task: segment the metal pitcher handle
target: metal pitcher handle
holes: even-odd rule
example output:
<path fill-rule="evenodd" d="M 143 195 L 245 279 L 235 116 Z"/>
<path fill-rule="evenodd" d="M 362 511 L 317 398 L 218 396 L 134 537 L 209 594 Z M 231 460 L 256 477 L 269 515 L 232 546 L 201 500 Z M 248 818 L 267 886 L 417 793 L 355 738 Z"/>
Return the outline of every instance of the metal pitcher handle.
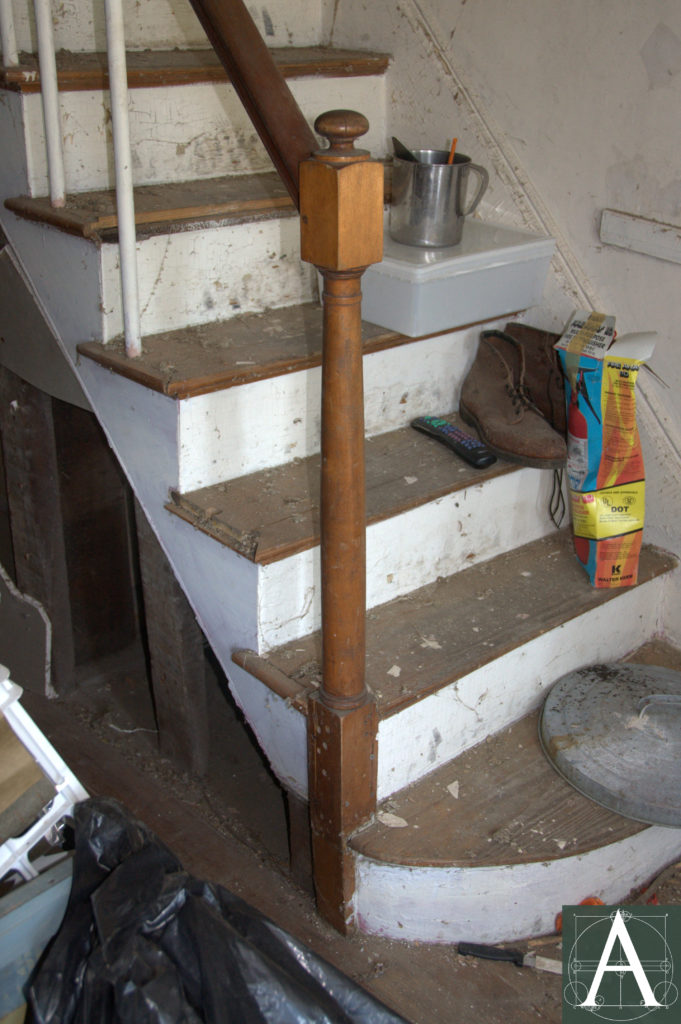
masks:
<path fill-rule="evenodd" d="M 468 165 L 469 170 L 477 173 L 481 179 L 476 193 L 468 208 L 464 212 L 463 216 L 467 216 L 474 212 L 482 198 L 487 188 L 489 181 L 489 175 L 486 169 L 471 162 Z"/>

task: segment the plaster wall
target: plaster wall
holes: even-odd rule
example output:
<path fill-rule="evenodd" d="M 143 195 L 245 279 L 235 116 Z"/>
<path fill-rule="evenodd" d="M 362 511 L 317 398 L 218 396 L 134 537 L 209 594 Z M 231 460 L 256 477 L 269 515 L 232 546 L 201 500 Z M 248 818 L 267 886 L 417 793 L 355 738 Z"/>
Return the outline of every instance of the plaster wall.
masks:
<path fill-rule="evenodd" d="M 328 42 L 390 51 L 394 58 L 389 75 L 386 144 L 393 133 L 410 146 L 445 146 L 457 134 L 459 149 L 490 169 L 491 183 L 479 216 L 549 232 L 557 239 L 557 250 L 542 306 L 530 312 L 528 322 L 560 331 L 573 308 L 583 305 L 615 314 L 619 333 L 652 329 L 659 334 L 652 366 L 671 387 L 667 391 L 645 372 L 639 387 L 639 414 L 644 440 L 648 486 L 646 537 L 678 552 L 681 548 L 677 517 L 680 498 L 681 414 L 676 396 L 681 385 L 681 361 L 678 354 L 680 265 L 601 244 L 598 233 L 602 209 L 610 208 L 681 226 L 681 6 L 674 0 L 483 0 L 329 0 L 324 16 Z"/>

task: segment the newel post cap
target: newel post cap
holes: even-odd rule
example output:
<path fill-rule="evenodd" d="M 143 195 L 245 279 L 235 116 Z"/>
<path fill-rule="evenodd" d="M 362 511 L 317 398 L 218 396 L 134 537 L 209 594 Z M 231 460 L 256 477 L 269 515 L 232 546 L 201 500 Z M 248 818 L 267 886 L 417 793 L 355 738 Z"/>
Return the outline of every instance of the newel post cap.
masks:
<path fill-rule="evenodd" d="M 368 131 L 369 123 L 363 115 L 355 111 L 336 110 L 323 113 L 316 119 L 315 130 L 329 140 L 329 149 L 317 151 L 300 165 L 301 258 L 324 270 L 361 270 L 382 259 L 384 178 L 382 165 L 370 159 L 369 152 L 354 149 L 354 141 Z"/>

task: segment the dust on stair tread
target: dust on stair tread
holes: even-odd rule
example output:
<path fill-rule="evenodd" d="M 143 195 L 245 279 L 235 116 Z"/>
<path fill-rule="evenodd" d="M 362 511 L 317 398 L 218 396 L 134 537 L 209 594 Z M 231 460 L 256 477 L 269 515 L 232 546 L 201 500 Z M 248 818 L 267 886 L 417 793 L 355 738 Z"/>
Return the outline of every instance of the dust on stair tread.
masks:
<path fill-rule="evenodd" d="M 237 481 L 222 483 L 183 495 L 176 495 L 171 510 L 252 560 L 264 565 L 319 544 L 320 456 L 316 455 L 241 478 Z M 446 448 L 408 427 L 366 439 L 365 445 L 366 465 L 366 505 L 368 526 L 454 492 L 479 485 L 493 477 L 513 472 L 515 467 L 501 460 L 486 470 L 474 470 Z M 447 417 L 456 425 L 463 425 L 456 415 Z"/>
<path fill-rule="evenodd" d="M 564 529 L 423 587 L 406 596 L 370 610 L 367 614 L 366 682 L 375 697 L 380 715 L 385 717 L 432 693 L 533 639 L 623 594 L 622 590 L 592 588 L 574 554 L 570 529 Z M 268 652 L 266 659 L 273 667 L 295 681 L 301 692 L 310 692 L 319 686 L 321 658 L 321 636 L 318 632 Z M 639 586 L 676 566 L 675 557 L 651 545 L 644 545 L 639 564 Z"/>
<path fill-rule="evenodd" d="M 129 88 L 160 87 L 207 82 L 225 82 L 229 80 L 227 72 L 212 49 L 177 49 L 169 51 L 129 50 L 126 57 Z M 385 54 L 317 46 L 270 48 L 274 61 L 284 78 L 317 77 L 353 77 L 382 74 L 388 66 L 389 56 Z M 55 54 L 60 91 L 91 90 L 108 88 L 108 58 L 105 52 L 74 52 L 60 50 Z M 38 56 L 25 52 L 20 54 L 17 66 L 0 68 L 0 87 L 23 92 L 41 91 Z"/>
<path fill-rule="evenodd" d="M 231 223 L 259 217 L 294 216 L 297 211 L 284 185 L 276 171 L 246 175 L 231 175 L 215 178 L 137 186 L 134 191 L 135 220 L 140 236 L 182 229 L 189 224 L 199 224 L 205 221 Z M 65 207 L 53 208 L 48 197 L 16 197 L 5 200 L 6 207 L 24 218 L 46 223 L 78 236 L 106 241 L 117 241 L 117 213 L 115 190 L 107 189 L 67 195 Z"/>
<path fill-rule="evenodd" d="M 202 324 L 144 337 L 142 355 L 134 358 L 126 357 L 123 339 L 119 338 L 107 343 L 89 342 L 79 345 L 79 352 L 119 374 L 176 399 L 182 399 L 321 365 L 323 319 L 322 308 L 317 302 L 239 315 L 229 320 Z M 361 326 L 365 354 L 397 345 L 412 343 L 414 339 L 365 322 Z"/>
<path fill-rule="evenodd" d="M 647 827 L 601 807 L 565 782 L 543 755 L 537 736 L 538 713 L 534 713 L 461 755 L 387 801 L 384 808 L 407 822 L 406 827 L 388 828 L 378 820 L 352 838 L 351 844 L 355 850 L 375 860 L 412 865 L 477 867 L 547 861 L 580 854 L 630 837 Z"/>

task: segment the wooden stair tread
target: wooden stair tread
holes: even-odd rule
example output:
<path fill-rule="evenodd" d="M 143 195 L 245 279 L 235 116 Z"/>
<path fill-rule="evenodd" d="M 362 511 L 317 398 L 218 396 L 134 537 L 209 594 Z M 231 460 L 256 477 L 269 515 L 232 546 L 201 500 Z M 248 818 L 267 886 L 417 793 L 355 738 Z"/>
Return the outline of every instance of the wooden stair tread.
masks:
<path fill-rule="evenodd" d="M 221 483 L 182 495 L 174 495 L 174 504 L 167 507 L 185 520 L 257 563 L 267 564 L 319 544 L 319 510 L 320 458 L 319 454 L 240 478 L 235 486 L 233 482 Z M 513 471 L 515 467 L 501 460 L 486 470 L 473 469 L 440 444 L 407 426 L 365 440 L 367 526 L 457 491 L 471 487 L 493 477 Z M 455 414 L 447 417 L 454 424 L 465 427 Z"/>
<path fill-rule="evenodd" d="M 575 790 L 555 770 L 542 752 L 537 733 L 539 713 L 534 713 L 468 751 L 388 800 L 380 809 L 407 821 L 407 827 L 391 827 L 377 819 L 351 839 L 353 850 L 376 861 L 415 866 L 481 867 L 551 861 L 581 854 L 627 838 L 644 829 L 644 825 L 604 809 Z M 458 783 L 458 797 L 446 787 Z"/>
<path fill-rule="evenodd" d="M 176 50 L 167 51 L 135 50 L 127 52 L 128 86 L 135 88 L 228 81 L 229 77 L 213 49 Z M 271 48 L 271 53 L 284 78 L 315 77 L 353 77 L 382 74 L 387 68 L 390 57 L 385 54 L 317 46 Z M 94 90 L 108 88 L 108 64 L 106 52 L 78 53 L 62 50 L 56 53 L 58 81 L 60 91 Z M 22 53 L 17 66 L 0 68 L 0 88 L 24 92 L 39 92 L 41 87 L 37 55 Z"/>
<path fill-rule="evenodd" d="M 91 342 L 79 344 L 79 352 L 117 373 L 178 400 L 321 365 L 323 319 L 321 305 L 311 302 L 237 316 L 228 320 L 209 323 L 144 337 L 142 355 L 134 358 L 126 357 L 123 339 L 116 339 L 106 344 Z M 412 342 L 416 339 L 365 322 L 362 326 L 365 353 Z"/>
<path fill-rule="evenodd" d="M 296 215 L 295 206 L 277 173 L 273 171 L 249 175 L 234 175 L 215 178 L 137 186 L 134 190 L 135 219 L 139 237 L 170 231 L 205 221 L 231 223 L 263 217 Z M 117 241 L 116 190 L 106 189 L 68 195 L 64 208 L 53 208 L 48 197 L 13 197 L 5 201 L 6 207 L 20 216 L 45 223 L 81 237 L 110 241 Z"/>
<path fill-rule="evenodd" d="M 617 597 L 621 590 L 592 588 L 573 553 L 571 530 L 567 528 L 527 544 L 367 611 L 366 682 L 376 699 L 379 716 L 386 717 L 436 691 L 544 633 Z M 272 679 L 294 697 L 299 708 L 304 711 L 307 695 L 319 687 L 321 678 L 321 635 L 316 632 L 259 656 L 251 652 L 236 652 L 234 660 L 268 685 Z M 674 556 L 651 545 L 643 545 L 639 566 L 639 585 L 673 568 L 677 564 Z"/>
<path fill-rule="evenodd" d="M 134 186 L 135 220 L 138 240 L 155 235 L 207 225 L 244 223 L 256 220 L 297 216 L 297 210 L 277 171 L 265 171 L 252 174 L 240 174 L 178 182 L 169 182 Z M 52 207 L 49 197 L 18 196 L 5 199 L 5 206 L 20 217 L 46 224 L 77 236 L 104 242 L 118 242 L 116 193 L 114 189 L 102 189 L 67 195 L 64 207 Z M 390 165 L 384 167 L 385 187 L 384 201 L 389 201 L 391 172 Z"/>

